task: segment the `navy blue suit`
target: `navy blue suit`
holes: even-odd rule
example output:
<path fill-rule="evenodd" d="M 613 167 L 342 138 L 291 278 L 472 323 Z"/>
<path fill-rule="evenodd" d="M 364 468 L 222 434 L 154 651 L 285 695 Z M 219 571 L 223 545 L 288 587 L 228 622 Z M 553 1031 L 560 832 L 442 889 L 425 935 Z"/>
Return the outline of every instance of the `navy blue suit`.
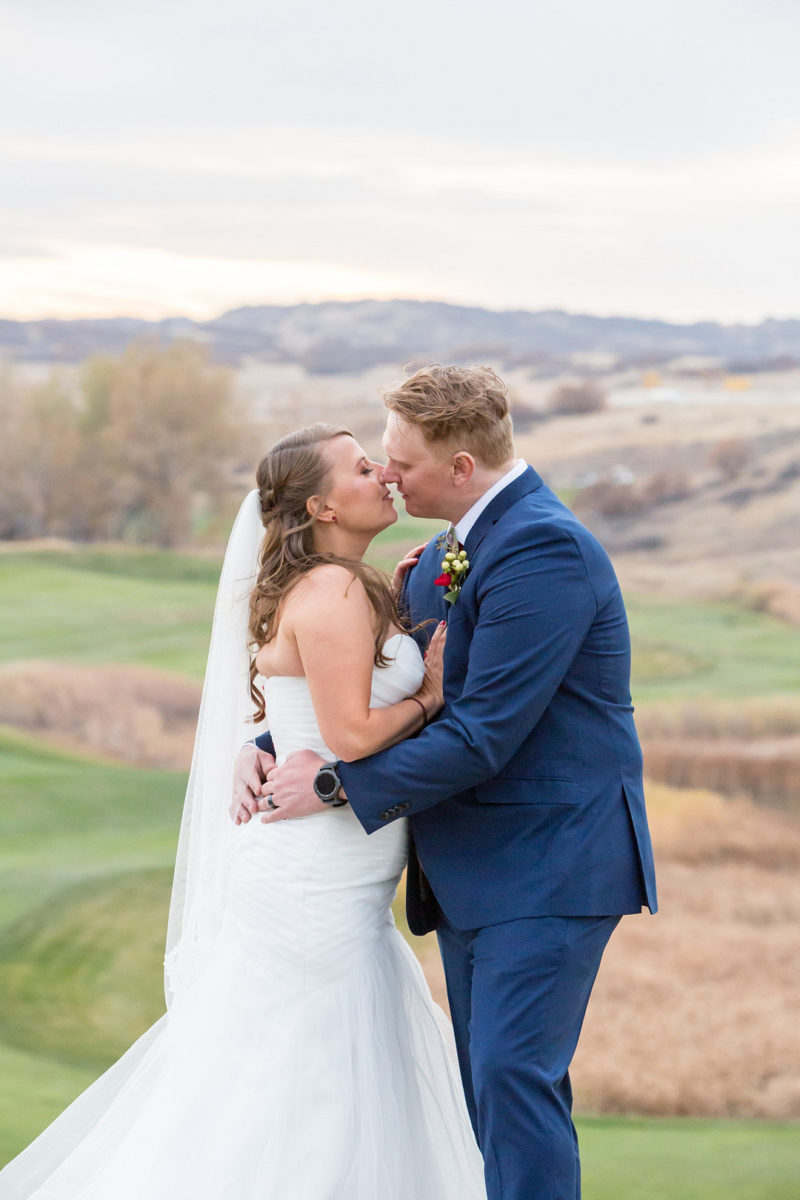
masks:
<path fill-rule="evenodd" d="M 630 647 L 626 614 L 614 571 L 602 547 L 530 468 L 501 491 L 481 514 L 465 541 L 470 568 L 456 604 L 449 606 L 436 580 L 443 550 L 432 542 L 407 580 L 406 599 L 412 621 L 448 619 L 444 675 L 445 710 L 418 736 L 363 760 L 339 765 L 350 804 L 368 833 L 399 817 L 408 816 L 412 839 L 407 885 L 408 924 L 416 934 L 435 928 L 442 953 L 465 1093 L 484 1160 L 489 1200 L 578 1200 L 580 1175 L 568 1070 L 604 947 L 621 914 L 656 908 L 654 868 L 642 787 L 642 760 L 629 697 Z M 435 624 L 416 634 L 423 649 Z"/>
<path fill-rule="evenodd" d="M 444 676 L 445 710 L 418 736 L 363 760 L 339 765 L 349 802 L 368 833 L 403 815 L 409 818 L 413 844 L 407 888 L 409 923 L 417 934 L 436 927 L 441 947 L 467 1100 L 484 1157 L 490 1200 L 576 1200 L 581 1188 L 568 1070 L 602 951 L 621 914 L 656 908 L 654 867 L 642 790 L 642 760 L 629 697 L 630 643 L 624 606 L 613 568 L 599 543 L 529 468 L 491 500 L 468 535 L 465 548 L 471 565 L 457 602 L 450 607 L 434 582 L 440 572 L 441 548 L 431 542 L 407 581 L 406 598 L 412 621 L 448 618 Z M 423 644 L 435 625 L 417 635 Z"/>

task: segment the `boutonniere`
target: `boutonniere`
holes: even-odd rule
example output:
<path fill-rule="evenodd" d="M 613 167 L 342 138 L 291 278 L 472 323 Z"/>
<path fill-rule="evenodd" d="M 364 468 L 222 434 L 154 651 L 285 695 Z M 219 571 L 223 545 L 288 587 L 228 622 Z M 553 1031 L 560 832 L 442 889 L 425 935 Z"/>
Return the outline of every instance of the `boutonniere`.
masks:
<path fill-rule="evenodd" d="M 469 569 L 470 563 L 465 550 L 460 549 L 453 533 L 441 534 L 436 546 L 440 549 L 447 548 L 441 563 L 442 574 L 434 581 L 437 586 L 447 587 L 444 598 L 448 603 L 455 604 L 458 599 L 462 585 L 466 578 Z"/>

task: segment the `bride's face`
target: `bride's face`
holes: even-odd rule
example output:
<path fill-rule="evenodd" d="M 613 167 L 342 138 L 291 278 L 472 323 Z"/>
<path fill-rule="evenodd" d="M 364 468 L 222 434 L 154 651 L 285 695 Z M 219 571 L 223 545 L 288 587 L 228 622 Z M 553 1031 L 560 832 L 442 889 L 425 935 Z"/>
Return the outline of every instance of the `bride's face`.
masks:
<path fill-rule="evenodd" d="M 356 534 L 373 534 L 395 522 L 397 515 L 389 488 L 381 482 L 382 472 L 381 465 L 369 459 L 362 448 L 352 437 L 343 435 L 324 443 L 321 450 L 330 467 L 331 485 L 325 497 L 325 504 L 319 518 L 323 521 L 335 519 L 335 523 L 344 531 Z"/>

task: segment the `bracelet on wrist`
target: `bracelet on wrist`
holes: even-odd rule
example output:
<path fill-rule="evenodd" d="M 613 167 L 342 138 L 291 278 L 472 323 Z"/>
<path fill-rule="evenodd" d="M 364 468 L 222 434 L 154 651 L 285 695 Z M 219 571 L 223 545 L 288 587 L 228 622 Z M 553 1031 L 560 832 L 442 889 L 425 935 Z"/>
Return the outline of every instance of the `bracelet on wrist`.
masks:
<path fill-rule="evenodd" d="M 416 696 L 407 697 L 418 704 L 422 712 L 423 718 L 421 729 L 424 729 L 428 722 L 428 714 L 422 701 Z"/>

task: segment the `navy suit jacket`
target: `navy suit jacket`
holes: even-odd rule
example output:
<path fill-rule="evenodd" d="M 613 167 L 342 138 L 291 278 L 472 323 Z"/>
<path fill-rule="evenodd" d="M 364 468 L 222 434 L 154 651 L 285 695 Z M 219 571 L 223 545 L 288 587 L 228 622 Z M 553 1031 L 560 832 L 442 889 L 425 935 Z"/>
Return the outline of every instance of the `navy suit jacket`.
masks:
<path fill-rule="evenodd" d="M 471 565 L 457 602 L 448 606 L 434 580 L 440 574 L 441 548 L 432 541 L 407 579 L 406 598 L 412 621 L 448 618 L 444 673 L 445 706 L 439 717 L 416 737 L 362 760 L 339 764 L 350 805 L 369 834 L 398 817 L 409 817 L 413 845 L 407 887 L 409 924 L 419 934 L 434 926 L 436 911 L 430 892 L 454 928 L 469 929 L 522 917 L 617 915 L 656 907 L 655 874 L 642 785 L 642 758 L 630 698 L 630 640 L 620 588 L 605 550 L 530 468 L 493 498 L 468 535 L 465 548 Z M 434 626 L 417 635 L 423 644 Z"/>

